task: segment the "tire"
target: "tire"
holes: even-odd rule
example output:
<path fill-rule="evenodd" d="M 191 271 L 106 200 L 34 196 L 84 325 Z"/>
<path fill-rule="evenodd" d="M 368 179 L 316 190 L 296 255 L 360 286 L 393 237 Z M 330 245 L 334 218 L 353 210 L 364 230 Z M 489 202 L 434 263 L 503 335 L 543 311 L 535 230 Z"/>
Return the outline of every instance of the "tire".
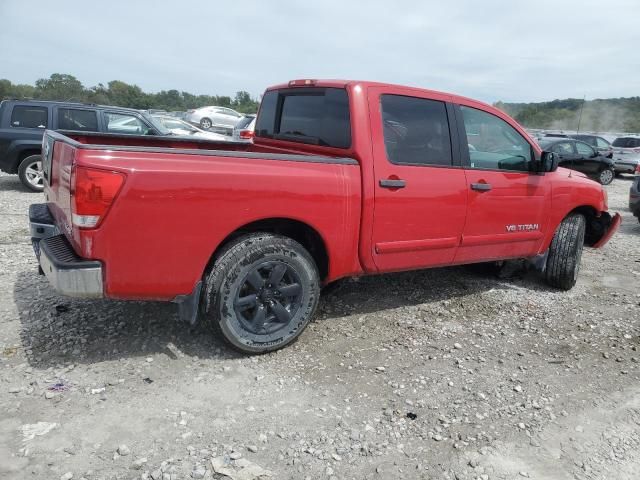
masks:
<path fill-rule="evenodd" d="M 614 169 L 606 168 L 605 169 L 601 171 L 598 175 L 598 181 L 603 185 L 608 185 L 612 182 L 616 175 L 615 174 L 613 170 Z"/>
<path fill-rule="evenodd" d="M 551 243 L 546 263 L 546 267 L 545 274 L 547 283 L 552 286 L 564 290 L 569 290 L 575 285 L 579 271 L 584 242 L 586 223 L 585 217 L 580 214 L 570 214 L 562 221 L 555 234 Z"/>
<path fill-rule="evenodd" d="M 42 192 L 44 189 L 44 178 L 42 170 L 42 158 L 40 154 L 29 156 L 22 160 L 18 169 L 18 175 L 21 182 L 28 190 L 35 192 Z"/>
<path fill-rule="evenodd" d="M 200 126 L 205 130 L 207 130 L 213 126 L 212 121 L 208 118 L 205 117 L 200 120 Z"/>
<path fill-rule="evenodd" d="M 293 342 L 307 326 L 316 310 L 320 294 L 320 284 L 318 271 L 314 261 L 302 245 L 288 237 L 267 233 L 256 233 L 241 237 L 223 249 L 206 279 L 206 290 L 204 310 L 205 317 L 232 347 L 244 353 L 265 353 L 279 349 Z"/>

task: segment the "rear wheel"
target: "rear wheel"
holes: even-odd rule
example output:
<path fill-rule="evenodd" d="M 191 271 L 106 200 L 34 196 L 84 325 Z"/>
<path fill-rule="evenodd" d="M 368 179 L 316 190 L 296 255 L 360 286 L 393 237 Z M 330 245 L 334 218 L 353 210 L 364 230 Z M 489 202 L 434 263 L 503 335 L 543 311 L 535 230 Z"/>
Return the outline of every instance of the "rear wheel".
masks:
<path fill-rule="evenodd" d="M 614 169 L 606 168 L 599 173 L 598 178 L 599 183 L 603 185 L 607 185 L 611 183 L 615 177 L 615 174 L 613 170 Z"/>
<path fill-rule="evenodd" d="M 320 292 L 320 285 L 318 271 L 312 258 L 302 245 L 287 237 L 266 233 L 256 233 L 239 238 L 223 250 L 207 278 L 206 315 L 216 330 L 235 348 L 246 353 L 263 353 L 279 349 L 294 341 L 307 326 L 317 308 Z"/>
<path fill-rule="evenodd" d="M 201 129 L 202 128 L 206 130 L 207 130 L 212 127 L 212 121 L 208 118 L 202 118 L 200 122 Z"/>
<path fill-rule="evenodd" d="M 18 173 L 21 183 L 28 189 L 35 192 L 42 192 L 44 189 L 44 178 L 42 166 L 42 159 L 40 154 L 29 156 L 22 160 L 18 169 Z"/>
<path fill-rule="evenodd" d="M 545 274 L 547 283 L 554 287 L 564 290 L 569 290 L 575 285 L 579 271 L 584 242 L 586 223 L 585 217 L 580 214 L 571 214 L 562 221 L 555 234 L 550 246 L 546 264 Z"/>

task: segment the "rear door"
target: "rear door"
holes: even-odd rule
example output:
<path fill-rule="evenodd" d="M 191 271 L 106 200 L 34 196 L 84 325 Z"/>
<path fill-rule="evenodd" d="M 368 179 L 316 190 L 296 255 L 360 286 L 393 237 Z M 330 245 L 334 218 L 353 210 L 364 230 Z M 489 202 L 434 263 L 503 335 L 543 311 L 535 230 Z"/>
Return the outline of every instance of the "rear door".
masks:
<path fill-rule="evenodd" d="M 368 90 L 374 163 L 374 215 L 372 231 L 372 256 L 379 271 L 388 271 L 451 264 L 460 241 L 465 218 L 467 192 L 464 172 L 460 164 L 460 155 L 456 129 L 452 128 L 454 114 L 444 95 L 418 93 L 409 89 L 397 89 L 390 95 L 381 88 L 373 87 Z"/>
<path fill-rule="evenodd" d="M 465 165 L 468 197 L 466 221 L 461 244 L 455 258 L 456 263 L 478 262 L 509 258 L 528 257 L 536 253 L 548 225 L 547 217 L 550 204 L 550 191 L 547 177 L 531 172 L 534 151 L 529 141 L 510 124 L 498 116 L 481 109 L 463 105 L 455 108 L 460 129 L 462 158 Z"/>

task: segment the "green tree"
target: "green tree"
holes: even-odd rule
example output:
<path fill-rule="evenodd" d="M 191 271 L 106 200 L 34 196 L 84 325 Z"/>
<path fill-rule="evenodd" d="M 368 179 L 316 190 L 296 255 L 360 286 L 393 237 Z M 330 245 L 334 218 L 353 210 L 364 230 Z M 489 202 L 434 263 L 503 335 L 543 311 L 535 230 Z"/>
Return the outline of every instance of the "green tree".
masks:
<path fill-rule="evenodd" d="M 84 87 L 80 81 L 72 75 L 55 73 L 47 79 L 38 79 L 35 84 L 35 93 L 37 98 L 48 100 L 86 101 L 86 92 Z"/>

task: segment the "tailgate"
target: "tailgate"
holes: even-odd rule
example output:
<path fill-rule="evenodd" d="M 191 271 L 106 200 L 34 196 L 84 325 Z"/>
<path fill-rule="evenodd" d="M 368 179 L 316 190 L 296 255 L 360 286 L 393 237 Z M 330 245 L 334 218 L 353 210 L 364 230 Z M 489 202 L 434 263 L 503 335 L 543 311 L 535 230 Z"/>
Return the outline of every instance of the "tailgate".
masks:
<path fill-rule="evenodd" d="M 42 148 L 45 199 L 59 229 L 73 244 L 71 224 L 70 188 L 71 172 L 75 161 L 76 149 L 72 144 L 63 141 L 66 137 L 50 131 L 45 131 Z"/>

